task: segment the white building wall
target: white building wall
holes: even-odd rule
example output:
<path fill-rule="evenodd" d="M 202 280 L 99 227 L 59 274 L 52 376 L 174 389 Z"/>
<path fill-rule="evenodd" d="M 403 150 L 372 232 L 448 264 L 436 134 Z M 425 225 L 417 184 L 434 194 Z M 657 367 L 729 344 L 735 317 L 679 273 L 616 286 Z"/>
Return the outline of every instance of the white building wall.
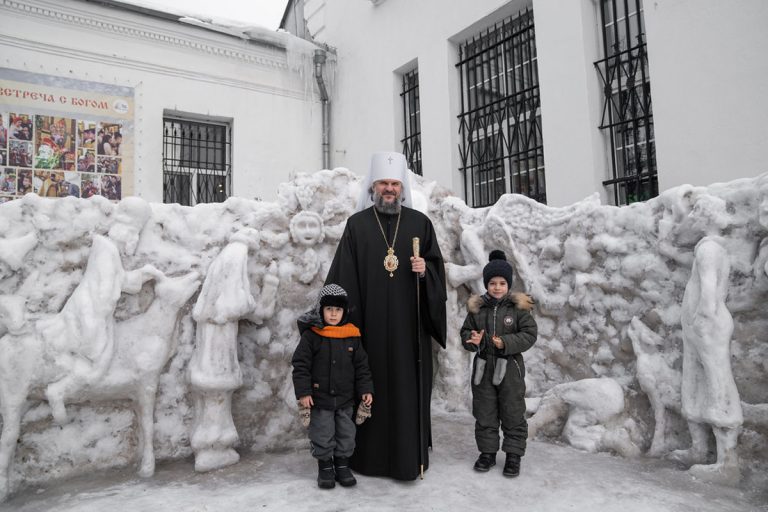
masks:
<path fill-rule="evenodd" d="M 599 7 L 594 0 L 576 0 L 565 2 L 553 2 L 549 0 L 534 0 L 533 5 L 536 35 L 544 147 L 545 177 L 547 184 L 547 203 L 552 206 L 568 205 L 598 191 L 604 203 L 608 199 L 601 182 L 611 175 L 604 136 L 598 128 L 602 106 L 601 87 L 593 63 L 602 57 L 599 21 Z"/>
<path fill-rule="evenodd" d="M 292 173 L 318 170 L 321 166 L 321 111 L 311 73 L 289 68 L 286 50 L 274 46 L 262 45 L 199 28 L 74 0 L 48 1 L 24 1 L 0 3 L 0 67 L 4 67 L 89 81 L 135 87 L 136 120 L 135 125 L 134 193 L 150 201 L 162 201 L 162 150 L 163 112 L 167 110 L 232 120 L 232 144 L 233 196 L 249 198 L 275 199 L 278 184 L 288 180 Z"/>
<path fill-rule="evenodd" d="M 426 179 L 435 180 L 459 192 L 463 190 L 462 177 L 459 173 L 457 116 L 459 112 L 457 57 L 457 43 L 472 35 L 468 28 L 483 19 L 482 25 L 491 24 L 523 7 L 499 0 L 485 0 L 451 3 L 451 8 L 446 8 L 446 3 L 438 0 L 411 2 L 388 0 L 375 5 L 369 1 L 354 0 L 324 2 L 323 24 L 309 26 L 319 40 L 336 48 L 338 63 L 332 102 L 332 165 L 346 167 L 360 174 L 367 172 L 371 152 L 379 150 L 402 150 L 401 142 L 403 117 L 400 74 L 418 65 L 419 70 L 423 172 Z M 316 3 L 307 1 L 307 9 L 314 13 Z"/>
<path fill-rule="evenodd" d="M 535 16 L 548 203 L 554 207 L 570 204 L 598 191 L 604 203 L 611 200 L 601 182 L 611 178 L 606 134 L 599 130 L 602 108 L 602 87 L 593 64 L 602 54 L 598 0 L 508 2 L 493 0 L 462 2 L 387 0 L 378 3 L 362 0 L 306 1 L 314 21 L 309 31 L 338 50 L 338 65 L 332 102 L 332 164 L 365 174 L 370 153 L 380 149 L 401 150 L 402 111 L 398 73 L 419 66 L 424 176 L 451 188 L 463 198 L 463 179 L 459 172 L 458 144 L 459 80 L 456 67 L 458 44 L 501 19 L 532 5 Z M 764 57 L 768 49 L 768 4 L 762 0 L 719 2 L 715 0 L 658 0 L 646 3 L 645 10 L 660 190 L 684 183 L 704 184 L 760 174 L 768 169 L 760 158 L 768 140 L 768 60 Z"/>
<path fill-rule="evenodd" d="M 661 190 L 686 183 L 701 185 L 757 175 L 767 171 L 768 134 L 768 3 L 764 0 L 734 0 L 726 2 L 714 0 L 658 0 L 646 3 L 645 10 L 659 173 L 659 185 Z"/>

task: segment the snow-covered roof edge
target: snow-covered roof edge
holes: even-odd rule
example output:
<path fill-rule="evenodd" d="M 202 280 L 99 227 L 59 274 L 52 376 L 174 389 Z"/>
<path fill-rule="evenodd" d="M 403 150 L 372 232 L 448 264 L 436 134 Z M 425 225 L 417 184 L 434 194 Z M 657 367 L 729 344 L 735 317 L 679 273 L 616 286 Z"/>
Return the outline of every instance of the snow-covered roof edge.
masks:
<path fill-rule="evenodd" d="M 172 22 L 195 26 L 203 29 L 241 39 L 253 43 L 293 51 L 313 52 L 320 47 L 285 31 L 272 29 L 251 23 L 245 23 L 230 19 L 208 16 L 182 9 L 167 8 L 159 9 L 149 2 L 141 0 L 122 1 L 118 0 L 83 0 L 86 2 L 103 6 L 127 11 Z"/>

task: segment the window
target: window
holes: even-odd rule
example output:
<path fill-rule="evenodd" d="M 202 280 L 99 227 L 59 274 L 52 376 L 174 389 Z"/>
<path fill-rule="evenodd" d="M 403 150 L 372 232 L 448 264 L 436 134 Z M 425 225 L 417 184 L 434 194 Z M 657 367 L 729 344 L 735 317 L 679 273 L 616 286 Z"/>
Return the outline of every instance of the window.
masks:
<path fill-rule="evenodd" d="M 643 5 L 642 0 L 600 0 L 604 58 L 595 63 L 603 88 L 602 118 L 600 128 L 607 135 L 611 158 L 612 178 L 603 182 L 617 206 L 645 200 L 658 195 L 658 187 L 648 61 L 644 34 Z"/>
<path fill-rule="evenodd" d="M 522 194 L 546 204 L 543 145 L 533 11 L 526 10 L 495 25 L 460 46 L 458 67 L 461 81 L 461 113 L 459 117 L 461 171 L 464 175 L 466 202 L 474 207 L 492 205 L 502 194 L 510 192 Z"/>
<path fill-rule="evenodd" d="M 422 175 L 420 127 L 419 84 L 418 70 L 414 70 L 403 75 L 402 91 L 401 96 L 403 103 L 404 137 L 401 141 L 403 145 L 403 152 L 407 160 L 410 169 L 418 175 Z"/>
<path fill-rule="evenodd" d="M 190 206 L 200 203 L 222 202 L 231 195 L 231 129 L 229 124 L 175 117 L 165 117 L 163 139 L 163 199 L 165 203 L 177 203 Z"/>

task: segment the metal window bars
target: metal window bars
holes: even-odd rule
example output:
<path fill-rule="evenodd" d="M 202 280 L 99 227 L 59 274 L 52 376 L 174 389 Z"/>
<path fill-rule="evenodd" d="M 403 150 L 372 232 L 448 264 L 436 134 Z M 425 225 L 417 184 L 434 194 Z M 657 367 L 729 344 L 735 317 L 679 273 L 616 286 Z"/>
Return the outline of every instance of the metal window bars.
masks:
<path fill-rule="evenodd" d="M 400 141 L 403 145 L 403 151 L 410 169 L 415 173 L 419 175 L 423 175 L 422 167 L 421 148 L 421 136 L 419 94 L 419 80 L 418 71 L 417 69 L 404 74 L 402 78 L 402 91 L 400 94 L 403 104 L 404 138 Z"/>
<path fill-rule="evenodd" d="M 231 129 L 229 124 L 215 123 L 186 119 L 165 117 L 164 121 L 163 144 L 163 202 L 168 203 L 177 203 L 190 206 L 200 203 L 222 202 L 231 195 Z"/>
<path fill-rule="evenodd" d="M 619 205 L 642 201 L 658 195 L 658 184 L 648 61 L 644 31 L 643 8 L 642 0 L 601 0 L 600 5 L 604 58 L 594 63 L 603 86 L 603 107 L 600 127 L 609 137 L 612 177 L 602 183 L 612 192 L 614 204 Z"/>
<path fill-rule="evenodd" d="M 533 10 L 526 9 L 515 16 L 505 19 L 463 43 L 459 48 L 459 63 L 455 66 L 459 69 L 462 95 L 459 119 L 461 171 L 464 175 L 466 202 L 474 207 L 491 205 L 503 194 L 509 192 L 522 194 L 546 204 L 545 172 Z"/>

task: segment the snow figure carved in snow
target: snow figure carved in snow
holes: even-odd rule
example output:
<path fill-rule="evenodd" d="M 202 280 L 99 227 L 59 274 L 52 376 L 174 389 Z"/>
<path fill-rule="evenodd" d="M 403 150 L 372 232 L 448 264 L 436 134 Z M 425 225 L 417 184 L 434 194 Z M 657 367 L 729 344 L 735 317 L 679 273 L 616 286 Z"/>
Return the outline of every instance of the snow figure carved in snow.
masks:
<path fill-rule="evenodd" d="M 625 457 L 639 456 L 640 451 L 635 440 L 637 436 L 634 421 L 625 417 L 625 401 L 622 387 L 617 381 L 607 378 L 593 378 L 564 383 L 554 386 L 543 395 L 534 414 L 528 421 L 529 439 L 534 439 L 538 433 L 550 424 L 561 424 L 565 420 L 561 434 L 572 446 L 590 452 L 613 450 Z"/>
<path fill-rule="evenodd" d="M 695 246 L 692 272 L 684 293 L 681 318 L 683 337 L 683 362 L 681 396 L 683 416 L 688 422 L 692 442 L 691 449 L 674 451 L 671 457 L 687 463 L 700 463 L 691 467 L 690 471 L 697 476 L 732 483 L 738 482 L 740 475 L 736 447 L 743 416 L 738 390 L 733 377 L 730 356 L 730 345 L 734 326 L 733 319 L 725 303 L 728 290 L 730 264 L 727 252 L 716 237 L 706 236 Z M 715 464 L 705 465 L 709 449 L 708 434 L 710 426 L 716 439 L 717 459 Z"/>
<path fill-rule="evenodd" d="M 654 332 L 636 317 L 633 317 L 627 332 L 637 359 L 636 364 L 636 375 L 641 388 L 646 393 L 653 409 L 655 424 L 652 442 L 648 452 L 649 456 L 658 457 L 670 451 L 666 437 L 667 409 L 680 413 L 681 409 L 681 398 L 680 394 L 681 380 L 680 372 L 674 369 L 673 365 L 680 355 L 677 349 L 670 353 L 664 351 L 664 339 Z"/>
<path fill-rule="evenodd" d="M 297 245 L 306 249 L 303 252 L 297 251 L 294 261 L 296 268 L 297 279 L 302 283 L 309 284 L 314 280 L 321 268 L 322 263 L 318 254 L 313 247 L 322 243 L 325 237 L 324 232 L 323 220 L 320 215 L 315 212 L 309 211 L 300 211 L 290 220 L 290 229 L 292 241 Z"/>
<path fill-rule="evenodd" d="M 160 376 L 166 364 L 176 351 L 175 328 L 182 308 L 199 287 L 199 275 L 194 272 L 178 278 L 167 278 L 159 273 L 154 289 L 155 298 L 145 312 L 114 325 L 114 354 L 101 378 L 77 389 L 76 395 L 70 397 L 71 401 L 109 401 L 128 399 L 134 402 L 138 419 L 140 460 L 139 474 L 146 477 L 154 474 L 155 462 L 153 446 L 155 401 Z M 20 431 L 21 418 L 30 404 L 27 398 L 42 399 L 44 388 L 51 378 L 68 371 L 77 371 L 77 367 L 64 367 L 48 348 L 49 341 L 41 335 L 39 324 L 54 325 L 44 319 L 34 324 L 15 322 L 6 324 L 7 334 L 0 338 L 0 410 L 3 420 L 3 430 L 0 439 L 0 502 L 6 497 L 9 491 L 9 472 Z M 10 313 L 2 318 L 19 319 L 23 314 L 23 301 L 0 301 Z"/>
<path fill-rule="evenodd" d="M 482 236 L 482 226 L 476 218 L 474 222 L 471 217 L 473 212 L 459 198 L 448 198 L 444 200 L 441 206 L 442 213 L 449 226 L 458 228 L 459 246 L 460 252 L 464 260 L 464 265 L 447 261 L 445 265 L 447 282 L 452 288 L 456 288 L 466 284 L 474 294 L 482 295 L 485 291 L 482 279 L 482 271 L 486 263 L 486 251 Z"/>
<path fill-rule="evenodd" d="M 768 276 L 768 235 L 761 240 L 755 262 L 755 272 L 758 282 L 763 283 L 764 287 Z M 768 178 L 765 181 L 765 194 L 759 206 L 758 215 L 758 221 L 761 226 L 768 230 Z"/>
<path fill-rule="evenodd" d="M 135 294 L 140 291 L 144 283 L 164 275 L 152 265 L 146 265 L 139 269 L 131 271 L 124 270 L 121 258 L 134 254 L 139 241 L 140 234 L 151 213 L 148 203 L 138 197 L 129 197 L 119 203 L 115 210 L 115 220 L 108 233 L 108 238 L 98 235 L 94 237 L 85 271 L 80 282 L 65 304 L 60 313 L 38 321 L 35 328 L 37 335 L 41 337 L 47 359 L 54 359 L 60 370 L 45 391 L 54 418 L 60 425 L 67 421 L 65 402 L 82 390 L 100 382 L 106 374 L 115 352 L 114 331 L 116 306 L 122 292 Z"/>
<path fill-rule="evenodd" d="M 193 311 L 193 317 L 197 323 L 195 348 L 189 366 L 189 380 L 193 390 L 195 406 L 195 417 L 191 441 L 191 445 L 195 455 L 195 470 L 201 472 L 208 471 L 239 462 L 239 454 L 233 449 L 239 438 L 232 418 L 231 401 L 233 391 L 242 385 L 242 375 L 237 356 L 237 344 L 238 324 L 241 317 L 257 321 L 273 314 L 277 287 L 276 266 L 272 265 L 264 278 L 261 299 L 258 303 L 251 294 L 247 270 L 249 241 L 253 245 L 252 230 L 245 229 L 235 234 L 228 244 L 214 260 L 208 269 L 202 290 Z"/>
<path fill-rule="evenodd" d="M 3 239 L 0 243 L 0 261 L 6 264 L 11 270 L 15 271 L 21 268 L 25 256 L 38 242 L 37 236 L 33 233 L 29 233 L 21 237 L 10 239 Z"/>

